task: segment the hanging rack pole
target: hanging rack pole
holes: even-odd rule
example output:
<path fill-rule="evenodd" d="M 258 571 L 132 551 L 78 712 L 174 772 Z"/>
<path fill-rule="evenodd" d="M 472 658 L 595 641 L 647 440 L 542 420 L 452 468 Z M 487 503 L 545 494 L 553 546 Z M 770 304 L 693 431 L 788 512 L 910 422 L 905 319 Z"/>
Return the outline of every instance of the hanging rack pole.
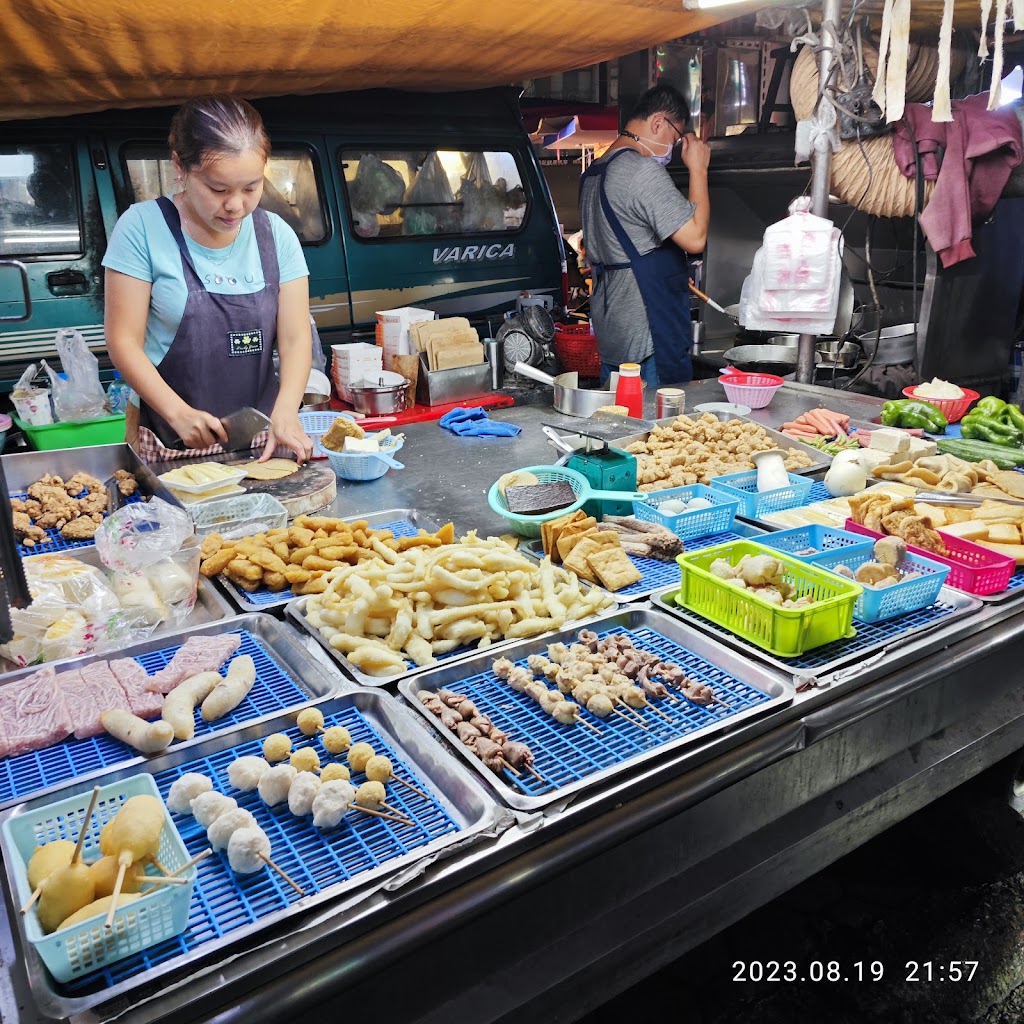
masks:
<path fill-rule="evenodd" d="M 841 17 L 841 0 L 822 0 L 822 21 L 820 33 L 821 44 L 818 59 L 819 104 L 828 101 L 820 98 L 830 78 L 833 63 L 837 56 L 836 49 L 838 44 L 835 31 Z M 823 149 L 813 148 L 811 155 L 812 174 L 811 187 L 811 212 L 815 215 L 828 218 L 831 160 L 831 146 Z M 816 335 L 802 334 L 799 339 L 796 378 L 801 383 L 814 383 Z"/>

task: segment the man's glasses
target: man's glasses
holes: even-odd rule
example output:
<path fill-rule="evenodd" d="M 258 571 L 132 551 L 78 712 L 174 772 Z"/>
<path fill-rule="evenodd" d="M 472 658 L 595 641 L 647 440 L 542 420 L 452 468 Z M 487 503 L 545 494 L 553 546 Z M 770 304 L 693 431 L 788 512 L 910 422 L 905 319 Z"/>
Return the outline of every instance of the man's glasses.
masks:
<path fill-rule="evenodd" d="M 683 131 L 669 119 L 663 115 L 665 120 L 673 129 L 677 134 L 678 137 L 673 146 L 681 145 L 684 135 Z"/>

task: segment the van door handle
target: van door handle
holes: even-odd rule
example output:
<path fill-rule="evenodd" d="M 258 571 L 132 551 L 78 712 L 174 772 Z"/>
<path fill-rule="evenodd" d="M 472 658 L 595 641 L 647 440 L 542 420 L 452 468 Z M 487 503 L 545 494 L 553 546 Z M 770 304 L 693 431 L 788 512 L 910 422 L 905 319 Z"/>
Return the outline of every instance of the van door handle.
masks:
<path fill-rule="evenodd" d="M 88 280 L 85 274 L 76 270 L 64 270 L 51 273 L 46 276 L 48 289 L 54 294 L 82 294 L 88 291 Z"/>

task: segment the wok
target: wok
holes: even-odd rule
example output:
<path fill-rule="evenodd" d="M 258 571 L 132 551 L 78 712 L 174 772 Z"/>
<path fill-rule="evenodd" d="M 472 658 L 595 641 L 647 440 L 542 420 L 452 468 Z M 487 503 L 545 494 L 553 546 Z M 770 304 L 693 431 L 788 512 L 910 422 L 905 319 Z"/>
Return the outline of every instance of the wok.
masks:
<path fill-rule="evenodd" d="M 755 345 L 738 346 L 727 350 L 722 356 L 728 363 L 745 372 L 765 372 L 783 376 L 796 371 L 798 348 L 779 345 Z M 820 364 L 821 358 L 820 353 L 815 353 L 815 362 Z"/>
<path fill-rule="evenodd" d="M 556 412 L 573 417 L 590 418 L 599 408 L 615 404 L 615 396 L 612 391 L 601 389 L 582 389 L 578 387 L 579 374 L 575 372 L 566 372 L 554 377 L 526 363 L 516 362 L 515 372 L 553 387 L 554 391 L 553 407 Z"/>

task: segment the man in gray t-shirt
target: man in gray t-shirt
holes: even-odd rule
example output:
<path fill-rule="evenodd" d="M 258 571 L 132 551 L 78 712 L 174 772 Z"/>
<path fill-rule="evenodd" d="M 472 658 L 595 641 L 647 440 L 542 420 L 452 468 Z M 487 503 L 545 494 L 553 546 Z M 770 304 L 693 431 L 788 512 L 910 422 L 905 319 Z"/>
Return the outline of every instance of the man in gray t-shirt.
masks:
<path fill-rule="evenodd" d="M 707 177 L 709 147 L 691 134 L 682 134 L 690 113 L 684 97 L 672 86 L 660 85 L 644 95 L 633 110 L 623 132 L 602 158 L 594 163 L 581 180 L 580 207 L 584 246 L 596 272 L 591 314 L 601 358 L 603 379 L 622 362 L 640 362 L 644 379 L 653 384 L 685 383 L 689 378 L 689 302 L 684 253 L 703 251 L 709 220 Z M 689 172 L 689 200 L 680 195 L 664 167 L 680 142 Z"/>

